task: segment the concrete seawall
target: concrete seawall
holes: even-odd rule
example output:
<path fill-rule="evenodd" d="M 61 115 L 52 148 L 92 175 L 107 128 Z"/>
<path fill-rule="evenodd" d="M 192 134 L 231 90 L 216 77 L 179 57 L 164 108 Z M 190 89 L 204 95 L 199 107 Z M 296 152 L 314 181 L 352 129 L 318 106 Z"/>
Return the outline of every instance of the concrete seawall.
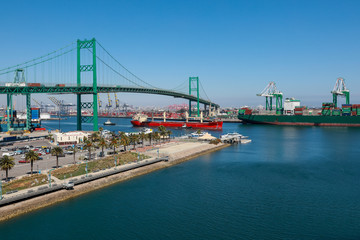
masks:
<path fill-rule="evenodd" d="M 163 158 L 159 159 L 154 158 L 146 162 L 138 163 L 132 166 L 123 166 L 107 170 L 107 172 L 92 174 L 88 178 L 78 177 L 75 182 L 74 190 L 66 190 L 62 189 L 62 186 L 56 186 L 57 189 L 43 189 L 35 196 L 29 196 L 22 199 L 17 199 L 14 203 L 8 202 L 1 204 L 6 206 L 0 207 L 0 221 L 4 221 L 28 212 L 58 203 L 65 200 L 76 197 L 83 194 L 117 183 L 158 170 L 164 168 L 181 163 L 204 154 L 219 150 L 228 146 L 227 144 L 214 145 L 206 143 L 173 143 L 160 147 L 161 156 L 165 155 L 169 156 L 169 161 L 163 161 Z M 146 153 L 150 155 L 157 155 L 157 149 Z"/>

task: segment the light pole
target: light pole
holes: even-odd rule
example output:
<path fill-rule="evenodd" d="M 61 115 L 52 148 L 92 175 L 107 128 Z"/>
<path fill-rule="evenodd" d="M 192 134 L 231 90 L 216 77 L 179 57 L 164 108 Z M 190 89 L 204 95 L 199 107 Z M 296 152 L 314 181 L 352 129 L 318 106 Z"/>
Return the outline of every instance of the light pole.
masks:
<path fill-rule="evenodd" d="M 55 170 L 54 169 L 50 169 L 52 170 L 49 170 L 49 176 L 48 174 L 49 182 L 49 186 L 51 189 L 51 171 Z"/>

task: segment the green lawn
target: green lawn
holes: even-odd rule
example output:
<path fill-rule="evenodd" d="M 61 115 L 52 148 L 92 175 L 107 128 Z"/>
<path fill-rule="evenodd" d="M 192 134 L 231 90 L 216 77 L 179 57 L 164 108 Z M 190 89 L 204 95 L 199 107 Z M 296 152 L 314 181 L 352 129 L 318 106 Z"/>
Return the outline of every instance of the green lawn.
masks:
<path fill-rule="evenodd" d="M 139 156 L 135 153 L 130 152 L 126 152 L 111 156 L 97 160 L 93 160 L 88 162 L 88 173 L 94 172 L 105 169 L 110 168 L 115 166 L 115 156 L 116 156 L 117 160 L 117 166 L 137 161 Z M 75 165 L 58 169 L 52 171 L 52 175 L 61 180 L 69 178 L 86 174 L 85 168 L 87 163 L 84 163 Z M 145 159 L 150 158 L 144 154 L 140 154 L 140 159 Z"/>
<path fill-rule="evenodd" d="M 46 184 L 48 184 L 48 179 L 47 175 L 43 174 L 35 174 L 32 176 L 27 176 L 20 179 L 17 179 L 4 184 L 3 183 L 3 188 L 2 190 L 4 195 L 7 192 L 15 190 L 19 191 L 20 190 L 24 189 L 38 186 Z"/>

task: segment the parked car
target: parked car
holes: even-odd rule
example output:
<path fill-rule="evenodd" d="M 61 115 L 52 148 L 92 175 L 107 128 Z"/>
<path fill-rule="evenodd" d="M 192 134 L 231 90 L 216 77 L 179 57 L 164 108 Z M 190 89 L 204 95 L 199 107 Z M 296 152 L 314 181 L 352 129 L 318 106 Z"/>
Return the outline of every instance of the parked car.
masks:
<path fill-rule="evenodd" d="M 28 163 L 28 161 L 24 160 L 20 160 L 17 162 L 22 163 Z"/>
<path fill-rule="evenodd" d="M 89 160 L 89 154 L 86 154 L 84 158 L 84 160 Z M 93 153 L 91 155 L 91 159 L 94 159 L 96 155 L 97 154 Z"/>
<path fill-rule="evenodd" d="M 103 152 L 99 152 L 98 155 L 98 157 L 105 157 L 105 153 Z"/>
<path fill-rule="evenodd" d="M 2 156 L 14 156 L 15 155 L 14 152 L 5 152 L 7 153 L 3 153 Z"/>

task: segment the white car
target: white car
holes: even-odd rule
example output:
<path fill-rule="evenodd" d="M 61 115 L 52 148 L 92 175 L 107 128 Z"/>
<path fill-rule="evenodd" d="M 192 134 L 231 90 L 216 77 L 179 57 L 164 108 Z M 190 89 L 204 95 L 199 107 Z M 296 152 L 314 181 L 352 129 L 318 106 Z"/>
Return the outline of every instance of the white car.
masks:
<path fill-rule="evenodd" d="M 14 156 L 14 152 L 6 152 L 8 153 L 3 153 L 2 156 Z"/>

